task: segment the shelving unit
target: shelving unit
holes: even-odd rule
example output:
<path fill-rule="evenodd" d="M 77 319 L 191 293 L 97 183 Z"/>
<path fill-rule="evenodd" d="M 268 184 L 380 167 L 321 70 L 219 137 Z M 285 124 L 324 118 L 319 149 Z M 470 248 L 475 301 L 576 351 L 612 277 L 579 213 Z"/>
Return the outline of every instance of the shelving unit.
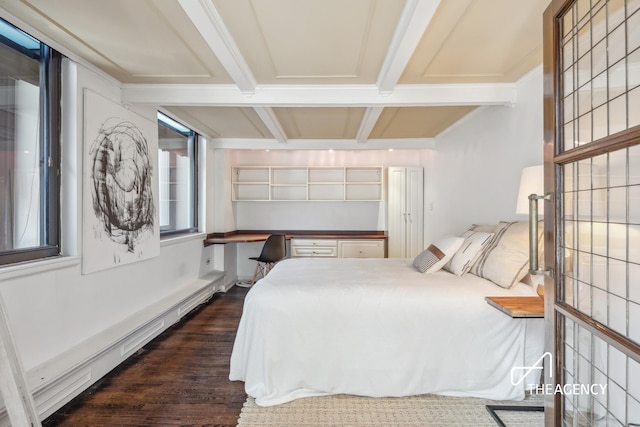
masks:
<path fill-rule="evenodd" d="M 381 201 L 383 197 L 383 168 L 378 166 L 364 167 L 300 167 L 234 166 L 233 171 L 232 184 L 233 188 L 232 201 Z"/>
<path fill-rule="evenodd" d="M 270 169 L 262 167 L 248 167 L 244 168 L 233 168 L 233 200 L 270 200 Z"/>

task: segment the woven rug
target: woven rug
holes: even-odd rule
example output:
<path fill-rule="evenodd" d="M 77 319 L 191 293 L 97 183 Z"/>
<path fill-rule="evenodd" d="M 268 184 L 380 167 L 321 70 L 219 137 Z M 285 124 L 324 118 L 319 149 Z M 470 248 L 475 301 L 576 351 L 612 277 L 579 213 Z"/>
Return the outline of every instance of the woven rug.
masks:
<path fill-rule="evenodd" d="M 448 397 L 435 395 L 427 395 L 398 398 L 373 398 L 345 395 L 304 398 L 280 405 L 269 407 L 260 407 L 256 405 L 253 398 L 248 398 L 244 404 L 239 419 L 238 427 L 264 427 L 268 426 L 287 427 L 383 427 L 433 426 L 437 427 L 452 426 L 496 427 L 498 425 L 486 409 L 486 405 L 542 405 L 542 396 L 530 396 L 522 402 L 493 401 L 484 399 Z M 516 412 L 499 410 L 498 415 L 507 427 L 539 427 L 544 425 L 544 416 L 542 412 Z"/>

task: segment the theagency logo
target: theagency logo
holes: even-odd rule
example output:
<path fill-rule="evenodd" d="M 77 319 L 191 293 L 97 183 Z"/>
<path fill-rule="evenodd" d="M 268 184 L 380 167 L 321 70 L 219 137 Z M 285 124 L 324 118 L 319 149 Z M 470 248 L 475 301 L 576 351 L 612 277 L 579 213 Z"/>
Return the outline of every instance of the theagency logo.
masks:
<path fill-rule="evenodd" d="M 548 357 L 548 367 L 554 366 L 552 365 L 553 357 L 550 352 L 545 352 L 532 366 L 520 367 L 513 367 L 511 370 L 511 384 L 515 386 L 519 385 L 524 382 L 531 372 L 536 371 L 542 372 L 544 364 L 544 359 Z M 550 371 L 550 378 L 553 375 L 552 370 Z"/>
<path fill-rule="evenodd" d="M 533 394 L 544 394 L 581 395 L 585 394 L 590 395 L 604 395 L 606 392 L 607 384 L 548 384 L 540 383 L 534 384 L 530 383 L 526 383 L 526 389 Z M 550 373 L 548 377 L 553 378 L 553 355 L 549 352 L 545 352 L 532 366 L 514 367 L 511 370 L 511 384 L 515 386 L 519 385 L 525 382 L 530 374 L 535 371 L 542 372 L 545 359 L 549 360 L 547 364 Z"/>

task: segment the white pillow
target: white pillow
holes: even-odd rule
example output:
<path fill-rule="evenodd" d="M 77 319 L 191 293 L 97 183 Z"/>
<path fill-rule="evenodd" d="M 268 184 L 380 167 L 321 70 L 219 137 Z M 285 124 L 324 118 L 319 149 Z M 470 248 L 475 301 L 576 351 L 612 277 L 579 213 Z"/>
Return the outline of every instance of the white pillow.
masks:
<path fill-rule="evenodd" d="M 489 247 L 480 258 L 473 268 L 476 274 L 495 283 L 504 288 L 509 288 L 524 278 L 528 271 L 529 263 L 529 226 L 528 222 L 514 222 L 505 224 L 507 225 L 497 232 Z M 541 236 L 541 228 L 539 228 L 539 239 Z"/>
<path fill-rule="evenodd" d="M 464 242 L 449 262 L 443 268 L 456 275 L 460 276 L 468 272 L 474 263 L 488 246 L 491 242 L 494 235 L 493 233 L 483 232 L 467 231 L 460 236 L 465 238 Z"/>
<path fill-rule="evenodd" d="M 417 256 L 414 260 L 412 265 L 419 271 L 426 274 L 435 272 L 441 269 L 453 256 L 462 245 L 465 239 L 462 237 L 447 236 L 438 240 Z"/>
<path fill-rule="evenodd" d="M 480 255 L 476 260 L 472 266 L 470 272 L 475 275 L 482 277 L 480 270 L 481 266 L 490 252 L 502 235 L 504 231 L 510 223 L 506 222 L 501 222 L 495 225 L 473 225 L 468 231 L 475 231 L 490 232 L 494 234 L 492 239 L 488 246 Z"/>

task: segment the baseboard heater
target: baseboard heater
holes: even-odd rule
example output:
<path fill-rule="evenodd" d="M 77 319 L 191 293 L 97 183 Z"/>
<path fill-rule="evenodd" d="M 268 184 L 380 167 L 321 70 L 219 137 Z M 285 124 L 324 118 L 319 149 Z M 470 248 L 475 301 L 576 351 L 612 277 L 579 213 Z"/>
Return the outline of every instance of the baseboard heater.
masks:
<path fill-rule="evenodd" d="M 233 282 L 226 284 L 224 272 L 214 271 L 203 276 L 174 293 L 101 332 L 50 360 L 26 372 L 27 381 L 32 391 L 37 410 L 41 420 L 45 419 L 77 396 L 144 346 L 195 308 L 208 300 L 217 292 L 225 292 L 232 286 Z M 0 426 L 9 426 L 9 418 L 5 408 L 0 408 Z"/>

